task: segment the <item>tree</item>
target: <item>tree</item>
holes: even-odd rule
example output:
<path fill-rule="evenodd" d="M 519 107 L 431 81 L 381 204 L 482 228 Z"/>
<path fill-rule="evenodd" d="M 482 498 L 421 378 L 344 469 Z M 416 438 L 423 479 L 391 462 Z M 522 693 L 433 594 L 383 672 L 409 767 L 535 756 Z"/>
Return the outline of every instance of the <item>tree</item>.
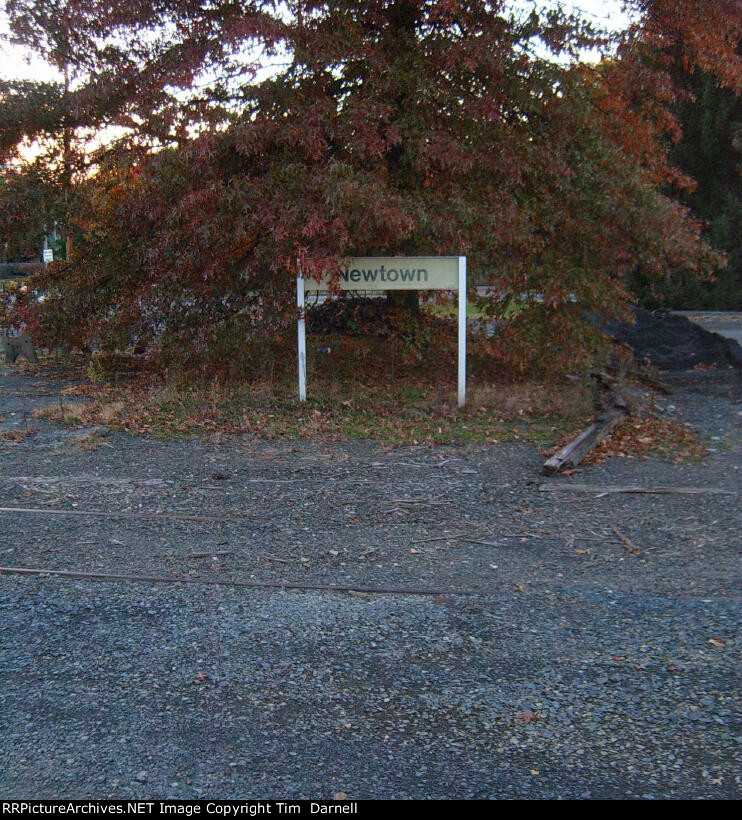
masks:
<path fill-rule="evenodd" d="M 224 118 L 219 101 L 223 79 L 199 92 L 183 95 L 218 58 L 223 78 L 238 70 L 249 74 L 253 67 L 244 61 L 232 65 L 229 51 L 244 45 L 256 23 L 250 21 L 250 4 L 221 3 L 213 20 L 213 8 L 195 0 L 159 0 L 153 3 L 136 0 L 116 4 L 105 0 L 7 0 L 5 6 L 10 28 L 10 41 L 27 49 L 44 59 L 59 78 L 55 81 L 17 81 L 0 79 L 0 162 L 18 158 L 18 148 L 33 146 L 35 169 L 46 163 L 59 201 L 55 216 L 64 238 L 69 236 L 67 221 L 74 208 L 76 181 L 96 171 L 99 162 L 113 153 L 143 153 L 185 139 L 194 123 L 203 128 Z"/>
<path fill-rule="evenodd" d="M 739 103 L 741 89 L 739 23 L 742 16 L 742 5 L 736 0 L 693 7 L 690 3 L 657 3 L 654 12 L 648 14 L 640 34 L 626 45 L 621 70 L 629 88 L 640 86 L 651 91 L 651 101 L 664 121 L 665 152 L 654 152 L 664 160 L 656 175 L 658 185 L 667 196 L 676 196 L 702 227 L 702 238 L 723 255 L 705 276 L 696 276 L 670 263 L 661 276 L 651 275 L 638 265 L 630 277 L 631 285 L 643 303 L 653 307 L 663 303 L 678 308 L 700 308 L 733 309 L 740 306 L 740 275 L 742 271 L 737 229 L 742 215 L 742 178 Z"/>
<path fill-rule="evenodd" d="M 39 260 L 43 238 L 47 224 L 53 224 L 52 205 L 48 199 L 48 185 L 43 176 L 45 168 L 28 168 L 23 171 L 12 167 L 0 172 L 0 257 L 3 262 L 18 262 Z"/>
<path fill-rule="evenodd" d="M 685 1 L 683 11 L 714 6 L 713 21 L 724 25 L 722 38 L 673 14 L 670 2 L 641 2 L 645 24 L 629 33 L 616 62 L 600 73 L 569 61 L 583 48 L 606 42 L 604 36 L 558 9 L 524 14 L 504 2 L 395 0 L 271 3 L 122 3 L 113 8 L 95 0 L 78 0 L 76 30 L 88 31 L 97 69 L 68 94 L 72 112 L 105 111 L 127 125 L 150 152 L 121 153 L 85 184 L 89 204 L 79 220 L 80 241 L 75 258 L 47 273 L 38 284 L 54 295 L 44 303 L 47 327 L 57 309 L 64 332 L 119 343 L 141 335 L 193 353 L 213 337 L 260 336 L 294 318 L 291 292 L 297 261 L 308 276 L 338 270 L 342 257 L 361 254 L 466 253 L 475 276 L 525 307 L 492 345 L 492 355 L 525 368 L 544 359 L 565 367 L 591 344 L 585 313 L 619 313 L 629 296 L 625 278 L 639 263 L 649 276 L 662 276 L 668 265 L 693 271 L 712 269 L 719 259 L 699 238 L 700 224 L 659 189 L 668 179 L 683 184 L 686 178 L 672 170 L 662 139 L 676 124 L 668 109 L 674 98 L 664 66 L 650 66 L 638 56 L 641 46 L 679 25 L 696 36 L 681 58 L 725 68 L 730 82 L 740 61 L 726 63 L 727 30 L 738 30 L 737 3 Z M 286 59 L 260 82 L 240 57 L 247 44 Z M 114 44 L 124 29 L 133 40 L 131 52 Z M 99 89 L 124 88 L 111 102 Z M 150 35 L 167 21 L 162 43 Z M 210 73 L 218 79 L 193 88 Z M 190 91 L 179 98 L 172 84 Z"/>
<path fill-rule="evenodd" d="M 681 199 L 704 224 L 704 235 L 710 245 L 726 254 L 727 266 L 716 271 L 713 282 L 685 282 L 675 286 L 669 296 L 674 307 L 691 309 L 742 310 L 742 252 L 739 239 L 739 227 L 742 222 L 742 123 L 739 94 L 727 88 L 721 87 L 713 74 L 697 71 L 682 77 L 683 87 L 689 90 L 691 96 L 679 102 L 675 109 L 682 128 L 682 137 L 670 152 L 671 162 L 698 182 L 695 190 L 681 194 Z"/>

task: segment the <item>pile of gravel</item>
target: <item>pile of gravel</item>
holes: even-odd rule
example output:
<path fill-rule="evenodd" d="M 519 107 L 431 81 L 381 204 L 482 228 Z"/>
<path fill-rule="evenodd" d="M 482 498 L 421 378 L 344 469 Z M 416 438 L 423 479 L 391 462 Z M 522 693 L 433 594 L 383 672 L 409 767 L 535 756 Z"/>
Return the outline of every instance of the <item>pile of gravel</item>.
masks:
<path fill-rule="evenodd" d="M 616 342 L 630 346 L 638 361 L 648 361 L 660 370 L 671 371 L 691 369 L 699 365 L 721 368 L 742 367 L 742 350 L 736 341 L 722 337 L 705 329 L 686 318 L 664 310 L 650 311 L 634 306 L 635 323 L 609 322 L 604 329 Z"/>

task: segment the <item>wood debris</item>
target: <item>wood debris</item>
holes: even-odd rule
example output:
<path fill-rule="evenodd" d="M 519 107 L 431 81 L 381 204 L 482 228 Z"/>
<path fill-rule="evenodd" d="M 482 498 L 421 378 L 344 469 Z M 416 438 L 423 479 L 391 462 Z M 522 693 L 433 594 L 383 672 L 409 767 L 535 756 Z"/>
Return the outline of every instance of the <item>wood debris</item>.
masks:
<path fill-rule="evenodd" d="M 485 546 L 495 547 L 499 547 L 504 546 L 493 542 L 471 539 L 466 537 L 459 538 L 462 542 L 475 544 Z"/>
<path fill-rule="evenodd" d="M 633 555 L 637 555 L 641 554 L 642 550 L 639 546 L 633 543 L 628 537 L 623 534 L 616 528 L 612 527 L 613 531 L 622 543 L 628 552 Z"/>
<path fill-rule="evenodd" d="M 249 581 L 237 579 L 201 578 L 150 575 L 118 574 L 91 571 L 59 570 L 40 568 L 0 566 L 0 575 L 7 574 L 42 577 L 57 577 L 65 579 L 83 579 L 101 581 L 164 584 L 197 584 L 215 586 L 230 586 L 257 589 L 324 591 L 331 592 L 378 594 L 394 594 L 416 596 L 471 596 L 477 594 L 467 590 L 461 590 L 407 587 L 371 587 L 356 585 L 335 585 L 317 584 L 287 581 Z"/>
<path fill-rule="evenodd" d="M 543 464 L 542 473 L 546 475 L 552 475 L 566 469 L 571 469 L 577 466 L 594 447 L 608 435 L 627 415 L 627 406 L 625 401 L 618 392 L 614 392 L 608 405 L 598 417 L 593 424 L 553 455 Z"/>
<path fill-rule="evenodd" d="M 737 495 L 737 492 L 713 487 L 674 487 L 666 486 L 644 487 L 638 485 L 608 486 L 567 483 L 540 484 L 539 490 L 543 491 L 556 492 L 580 492 L 591 493 L 599 497 L 611 494 L 619 494 L 623 493 L 630 494 L 704 494 Z"/>

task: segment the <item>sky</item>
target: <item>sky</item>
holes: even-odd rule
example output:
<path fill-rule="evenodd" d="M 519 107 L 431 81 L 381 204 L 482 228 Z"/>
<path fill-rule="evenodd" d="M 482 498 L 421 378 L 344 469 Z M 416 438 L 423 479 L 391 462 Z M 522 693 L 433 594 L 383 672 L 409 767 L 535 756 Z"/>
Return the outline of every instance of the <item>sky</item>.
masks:
<path fill-rule="evenodd" d="M 0 42 L 0 76 L 4 79 L 23 79 L 40 81 L 61 80 L 60 76 L 42 60 L 23 49 Z M 613 29 L 622 29 L 628 25 L 629 19 L 622 9 L 621 0 L 562 0 L 562 4 L 565 8 L 578 10 L 589 20 Z M 3 5 L 0 11 L 0 37 L 7 32 L 7 23 Z M 586 59 L 597 58 L 597 55 L 586 54 Z"/>

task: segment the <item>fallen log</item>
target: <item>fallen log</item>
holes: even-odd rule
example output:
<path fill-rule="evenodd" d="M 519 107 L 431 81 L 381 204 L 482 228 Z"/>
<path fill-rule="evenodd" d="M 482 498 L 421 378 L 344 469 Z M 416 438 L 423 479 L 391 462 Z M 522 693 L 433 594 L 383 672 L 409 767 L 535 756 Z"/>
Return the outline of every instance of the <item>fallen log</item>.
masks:
<path fill-rule="evenodd" d="M 565 469 L 576 467 L 592 449 L 612 431 L 627 414 L 626 403 L 619 394 L 614 394 L 612 403 L 601 413 L 593 424 L 547 460 L 542 467 L 542 474 L 547 475 L 553 475 Z"/>

